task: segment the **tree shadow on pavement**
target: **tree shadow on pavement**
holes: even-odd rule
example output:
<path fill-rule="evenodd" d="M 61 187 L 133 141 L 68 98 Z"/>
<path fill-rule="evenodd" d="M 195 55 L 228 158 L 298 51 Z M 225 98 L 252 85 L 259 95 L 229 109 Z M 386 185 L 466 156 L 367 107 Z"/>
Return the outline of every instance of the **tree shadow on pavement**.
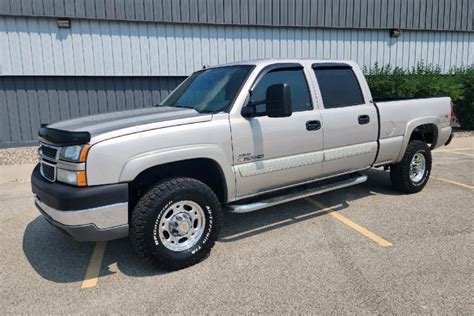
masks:
<path fill-rule="evenodd" d="M 23 250 L 27 259 L 36 272 L 45 279 L 60 283 L 81 282 L 84 278 L 95 243 L 78 242 L 70 239 L 47 223 L 44 217 L 40 216 L 27 225 L 23 240 Z M 327 211 L 322 211 L 304 199 L 250 213 L 241 214 L 225 213 L 224 218 L 224 224 L 218 242 L 236 242 L 243 239 L 304 221 L 310 220 L 327 214 Z M 126 275 L 136 277 L 156 276 L 167 273 L 152 266 L 137 255 L 128 239 L 123 239 L 108 242 L 101 270 L 100 277 L 115 274 L 117 270 Z M 320 201 L 325 206 L 331 208 L 331 211 L 340 211 L 349 207 L 351 201 L 368 197 L 374 194 L 389 195 L 399 195 L 396 191 L 391 188 L 388 172 L 373 169 L 366 172 L 370 179 L 363 184 L 314 196 L 313 199 Z"/>

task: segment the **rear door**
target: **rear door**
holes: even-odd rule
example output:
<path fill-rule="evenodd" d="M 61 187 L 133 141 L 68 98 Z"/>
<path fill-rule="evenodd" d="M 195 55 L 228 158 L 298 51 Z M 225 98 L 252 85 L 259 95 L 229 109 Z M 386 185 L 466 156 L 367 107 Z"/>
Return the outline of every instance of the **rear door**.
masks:
<path fill-rule="evenodd" d="M 265 115 L 267 104 L 258 105 L 256 109 L 261 116 L 246 118 L 239 113 L 234 113 L 230 117 L 237 191 L 237 197 L 247 196 L 260 192 L 289 185 L 316 178 L 320 175 L 322 166 L 322 133 L 320 123 L 321 119 L 319 111 L 313 107 L 313 97 L 307 81 L 307 76 L 311 74 L 311 68 L 305 69 L 302 65 L 295 63 L 289 64 L 272 64 L 261 71 L 251 89 L 249 99 L 253 101 L 265 99 L 266 89 L 273 84 L 284 83 L 289 85 L 291 91 L 292 107 L 293 114 L 289 117 L 271 118 Z"/>
<path fill-rule="evenodd" d="M 363 76 L 346 63 L 321 63 L 312 65 L 319 89 L 319 97 L 324 102 L 321 111 L 324 139 L 324 159 L 322 173 L 325 176 L 362 169 L 370 166 L 374 161 L 377 150 L 378 121 L 376 108 L 364 94 L 359 83 L 358 76 Z"/>

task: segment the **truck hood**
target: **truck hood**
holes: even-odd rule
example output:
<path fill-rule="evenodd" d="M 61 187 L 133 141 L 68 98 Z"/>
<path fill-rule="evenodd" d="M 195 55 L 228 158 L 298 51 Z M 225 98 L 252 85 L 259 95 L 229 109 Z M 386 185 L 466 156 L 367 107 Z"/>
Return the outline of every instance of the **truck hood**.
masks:
<path fill-rule="evenodd" d="M 108 113 L 78 118 L 59 122 L 48 125 L 46 129 L 58 132 L 63 131 L 70 135 L 77 133 L 77 135 L 89 133 L 91 142 L 94 143 L 109 138 L 160 128 L 169 127 L 180 125 L 210 121 L 212 118 L 212 114 L 204 113 L 200 113 L 192 109 L 179 108 L 173 107 L 154 107 L 152 108 L 147 108 Z M 42 136 L 40 129 L 40 137 Z"/>

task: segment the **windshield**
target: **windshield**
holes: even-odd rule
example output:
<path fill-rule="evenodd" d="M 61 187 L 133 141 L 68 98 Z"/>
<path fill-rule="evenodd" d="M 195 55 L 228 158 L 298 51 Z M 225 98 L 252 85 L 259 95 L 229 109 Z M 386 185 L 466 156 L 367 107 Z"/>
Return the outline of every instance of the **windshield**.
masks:
<path fill-rule="evenodd" d="M 196 72 L 186 79 L 177 89 L 158 105 L 163 106 L 180 107 L 194 109 L 199 112 L 214 113 L 226 110 L 231 104 L 243 83 L 249 72 L 254 67 L 249 65 L 242 65 L 238 66 L 230 66 L 217 68 L 213 68 Z"/>

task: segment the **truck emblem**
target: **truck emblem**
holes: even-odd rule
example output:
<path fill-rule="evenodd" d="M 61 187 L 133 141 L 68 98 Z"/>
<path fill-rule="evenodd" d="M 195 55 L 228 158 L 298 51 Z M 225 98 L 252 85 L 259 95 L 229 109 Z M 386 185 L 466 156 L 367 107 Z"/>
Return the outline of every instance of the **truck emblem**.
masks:
<path fill-rule="evenodd" d="M 264 154 L 260 154 L 254 155 L 251 153 L 247 153 L 243 154 L 240 154 L 237 159 L 238 162 L 248 162 L 257 160 L 261 160 L 264 158 Z"/>

